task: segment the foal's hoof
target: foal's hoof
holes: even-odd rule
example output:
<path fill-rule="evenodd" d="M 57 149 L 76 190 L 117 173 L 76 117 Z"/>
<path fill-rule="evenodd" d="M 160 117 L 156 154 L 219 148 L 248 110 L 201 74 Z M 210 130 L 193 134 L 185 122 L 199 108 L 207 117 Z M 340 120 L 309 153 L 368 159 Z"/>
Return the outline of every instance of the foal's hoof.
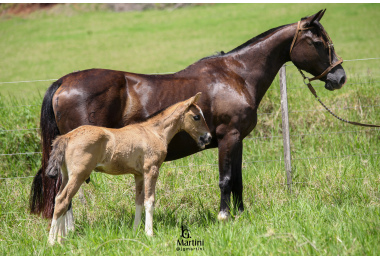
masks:
<path fill-rule="evenodd" d="M 229 219 L 229 215 L 228 213 L 224 211 L 220 211 L 218 215 L 218 220 L 222 222 L 227 221 Z"/>

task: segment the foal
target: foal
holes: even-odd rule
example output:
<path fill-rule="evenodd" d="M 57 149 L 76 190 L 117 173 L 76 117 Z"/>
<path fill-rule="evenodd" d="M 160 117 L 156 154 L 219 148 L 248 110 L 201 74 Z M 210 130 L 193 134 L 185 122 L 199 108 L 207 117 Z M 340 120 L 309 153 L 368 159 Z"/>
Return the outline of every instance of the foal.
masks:
<path fill-rule="evenodd" d="M 53 245 L 57 239 L 60 243 L 69 230 L 74 230 L 74 226 L 72 208 L 68 209 L 69 204 L 84 181 L 89 178 L 92 170 L 103 172 L 113 175 L 128 174 L 134 174 L 136 186 L 136 207 L 134 229 L 138 228 L 141 218 L 142 206 L 144 202 L 146 214 L 145 230 L 148 236 L 153 236 L 153 216 L 155 197 L 155 187 L 161 165 L 164 161 L 167 153 L 167 146 L 175 134 L 183 130 L 190 134 L 202 150 L 211 140 L 211 135 L 200 108 L 196 104 L 201 94 L 199 93 L 189 99 L 171 106 L 155 116 L 140 124 L 129 125 L 119 129 L 112 129 L 87 125 L 78 128 L 66 134 L 59 137 L 54 141 L 47 173 L 49 177 L 56 178 L 61 167 L 62 177 L 62 184 L 55 200 L 55 208 L 49 236 L 49 243 Z"/>

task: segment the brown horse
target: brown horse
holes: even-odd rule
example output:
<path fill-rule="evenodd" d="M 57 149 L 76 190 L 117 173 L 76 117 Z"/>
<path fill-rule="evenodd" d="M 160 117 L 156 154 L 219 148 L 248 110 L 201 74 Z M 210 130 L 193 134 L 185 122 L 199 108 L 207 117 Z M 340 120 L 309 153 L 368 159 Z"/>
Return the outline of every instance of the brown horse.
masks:
<path fill-rule="evenodd" d="M 211 140 L 211 136 L 201 110 L 196 104 L 201 92 L 187 100 L 171 106 L 162 112 L 143 123 L 128 125 L 120 129 L 113 129 L 95 126 L 85 125 L 57 138 L 53 143 L 53 147 L 47 171 L 47 175 L 52 178 L 56 178 L 62 172 L 62 183 L 55 200 L 55 207 L 49 237 L 50 244 L 54 244 L 56 240 L 61 241 L 68 231 L 74 229 L 72 208 L 68 209 L 70 202 L 84 181 L 89 178 L 90 174 L 94 170 L 114 175 L 127 174 L 134 174 L 136 186 L 136 207 L 134 229 L 138 227 L 141 219 L 142 205 L 144 203 L 146 213 L 145 230 L 148 236 L 153 236 L 153 216 L 155 197 L 155 187 L 160 167 L 166 158 L 167 148 L 172 138 L 180 131 L 186 131 L 195 141 L 202 150 Z"/>
<path fill-rule="evenodd" d="M 229 52 L 204 58 L 177 73 L 164 75 L 147 75 L 118 71 L 99 69 L 92 69 L 68 74 L 52 84 L 45 95 L 41 111 L 41 121 L 43 152 L 42 165 L 33 182 L 30 202 L 31 212 L 36 214 L 43 212 L 43 216 L 51 218 L 54 207 L 54 199 L 61 182 L 46 178 L 46 169 L 52 142 L 56 135 L 66 133 L 81 125 L 95 125 L 116 128 L 144 120 L 157 111 L 163 108 L 192 96 L 199 91 L 203 93 L 198 105 L 202 108 L 207 123 L 213 137 L 211 142 L 206 148 L 219 148 L 219 185 L 221 192 L 219 219 L 228 218 L 231 192 L 234 198 L 233 202 L 240 212 L 244 210 L 242 194 L 243 189 L 242 178 L 242 165 L 243 139 L 255 128 L 257 121 L 257 110 L 262 99 L 282 65 L 291 60 L 296 67 L 314 75 L 323 75 L 318 79 L 326 83 L 324 88 L 332 90 L 341 88 L 346 80 L 346 76 L 327 34 L 320 22 L 325 11 L 321 11 L 311 16 L 304 18 L 298 23 L 294 23 L 274 28 L 250 40 Z M 178 133 L 169 145 L 166 161 L 178 159 L 200 151 L 197 145 L 187 133 Z"/>

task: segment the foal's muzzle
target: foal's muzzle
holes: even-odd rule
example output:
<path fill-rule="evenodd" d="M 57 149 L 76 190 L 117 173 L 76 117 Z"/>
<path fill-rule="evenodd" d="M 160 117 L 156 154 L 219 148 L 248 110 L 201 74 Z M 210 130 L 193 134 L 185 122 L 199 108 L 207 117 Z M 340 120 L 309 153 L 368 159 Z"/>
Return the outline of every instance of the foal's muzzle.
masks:
<path fill-rule="evenodd" d="M 198 145 L 201 149 L 204 149 L 206 145 L 210 144 L 212 137 L 210 133 L 207 133 L 205 134 L 199 138 Z"/>

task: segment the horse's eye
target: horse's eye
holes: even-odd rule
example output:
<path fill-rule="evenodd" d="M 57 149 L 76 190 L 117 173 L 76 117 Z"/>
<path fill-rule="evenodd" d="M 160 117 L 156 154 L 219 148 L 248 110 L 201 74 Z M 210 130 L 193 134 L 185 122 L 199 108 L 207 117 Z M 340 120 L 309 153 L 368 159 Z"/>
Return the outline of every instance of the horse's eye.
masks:
<path fill-rule="evenodd" d="M 315 41 L 314 44 L 317 48 L 318 47 L 323 46 L 323 42 L 319 41 Z"/>
<path fill-rule="evenodd" d="M 200 120 L 200 115 L 197 115 L 192 118 L 196 121 Z"/>

